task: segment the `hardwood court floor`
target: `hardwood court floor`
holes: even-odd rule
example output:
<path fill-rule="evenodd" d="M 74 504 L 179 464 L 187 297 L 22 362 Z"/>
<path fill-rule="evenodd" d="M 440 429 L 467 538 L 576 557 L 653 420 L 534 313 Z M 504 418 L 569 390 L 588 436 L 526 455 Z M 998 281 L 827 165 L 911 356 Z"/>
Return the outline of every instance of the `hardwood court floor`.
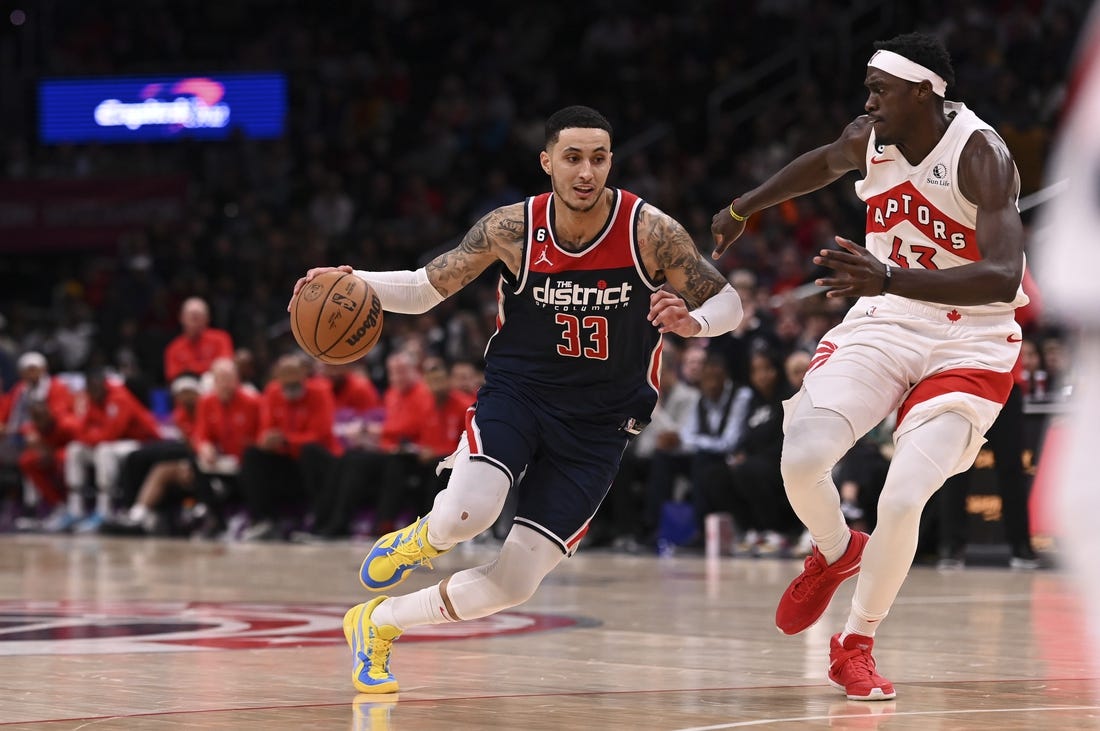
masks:
<path fill-rule="evenodd" d="M 208 729 L 470 730 L 617 729 L 665 731 L 716 729 L 1100 729 L 1100 702 L 1091 693 L 1094 679 L 1084 656 L 1080 610 L 1065 577 L 1057 571 L 1026 573 L 987 568 L 945 573 L 916 567 L 877 639 L 878 668 L 898 686 L 895 702 L 850 703 L 824 680 L 829 636 L 842 627 L 854 582 L 844 584 L 823 621 L 798 637 L 782 637 L 772 626 L 775 601 L 800 564 L 777 560 L 633 557 L 589 551 L 564 562 L 527 605 L 489 620 L 412 630 L 396 644 L 392 666 L 403 688 L 397 698 L 357 695 L 350 684 L 351 659 L 339 626 L 345 608 L 366 598 L 356 574 L 365 545 L 236 544 L 92 537 L 4 536 L 0 538 L 0 731 L 106 731 Z M 403 591 L 427 585 L 452 570 L 484 562 L 496 548 L 478 545 L 456 549 L 399 588 Z"/>

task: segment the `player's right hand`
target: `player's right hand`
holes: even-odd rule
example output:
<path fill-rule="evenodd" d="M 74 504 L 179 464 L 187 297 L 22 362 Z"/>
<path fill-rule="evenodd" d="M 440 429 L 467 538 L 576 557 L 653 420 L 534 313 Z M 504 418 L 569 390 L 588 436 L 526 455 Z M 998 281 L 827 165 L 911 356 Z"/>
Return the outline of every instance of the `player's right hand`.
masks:
<path fill-rule="evenodd" d="M 349 265 L 343 265 L 335 267 L 318 267 L 312 268 L 302 277 L 297 280 L 293 289 L 291 301 L 307 283 L 317 276 L 326 272 L 333 271 L 341 271 L 347 273 L 351 273 L 355 270 Z M 290 302 L 288 302 L 287 311 L 290 312 Z"/>
<path fill-rule="evenodd" d="M 739 221 L 733 218 L 730 214 L 729 206 L 718 211 L 712 218 L 711 232 L 715 242 L 715 247 L 711 257 L 716 260 L 720 258 L 734 241 L 742 235 L 746 226 L 746 220 Z"/>

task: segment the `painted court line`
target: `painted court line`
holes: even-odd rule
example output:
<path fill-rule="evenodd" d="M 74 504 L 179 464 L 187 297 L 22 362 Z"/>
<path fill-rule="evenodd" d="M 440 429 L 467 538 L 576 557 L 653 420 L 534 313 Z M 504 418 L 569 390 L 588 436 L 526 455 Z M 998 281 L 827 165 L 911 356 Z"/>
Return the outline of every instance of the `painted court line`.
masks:
<path fill-rule="evenodd" d="M 937 710 L 892 712 L 879 714 L 833 714 L 793 717 L 772 718 L 713 725 L 681 728 L 674 731 L 720 731 L 726 729 L 742 728 L 790 722 L 844 719 L 864 719 L 875 718 L 884 719 L 905 716 L 951 716 L 965 714 L 1022 713 L 1065 711 L 1100 710 L 1100 706 L 1058 706 L 1054 707 L 1031 707 L 988 709 L 949 709 Z"/>

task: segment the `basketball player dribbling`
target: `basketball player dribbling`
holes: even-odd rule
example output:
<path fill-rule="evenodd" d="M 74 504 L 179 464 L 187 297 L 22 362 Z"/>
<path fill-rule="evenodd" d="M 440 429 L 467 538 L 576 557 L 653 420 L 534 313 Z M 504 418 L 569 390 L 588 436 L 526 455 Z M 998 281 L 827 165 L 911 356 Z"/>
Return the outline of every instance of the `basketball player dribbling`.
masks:
<path fill-rule="evenodd" d="M 350 609 L 344 620 L 345 635 L 354 655 L 352 682 L 361 693 L 389 693 L 399 686 L 388 665 L 393 642 L 408 627 L 481 618 L 527 601 L 548 573 L 576 549 L 612 481 L 629 438 L 647 423 L 657 398 L 662 333 L 671 332 L 685 337 L 715 335 L 733 330 L 741 319 L 740 299 L 676 221 L 627 191 L 606 186 L 612 160 L 610 123 L 595 110 L 574 105 L 549 117 L 540 165 L 551 180 L 552 191 L 490 212 L 467 233 L 459 245 L 416 272 L 355 272 L 373 286 L 387 311 L 421 314 L 467 285 L 491 265 L 500 263 L 497 328 L 487 347 L 485 377 L 456 453 L 448 486 L 438 494 L 429 515 L 378 540 L 363 562 L 359 579 L 372 592 L 389 589 L 454 545 L 474 537 L 495 523 L 511 486 L 518 483 L 519 497 L 515 521 L 494 562 L 454 574 L 433 586 L 404 596 L 380 597 Z M 295 293 L 311 278 L 332 267 L 312 269 L 295 285 Z M 676 306 L 684 300 L 661 287 L 667 282 L 696 309 Z"/>
<path fill-rule="evenodd" d="M 805 153 L 713 217 L 716 259 L 744 231 L 746 218 L 757 211 L 826 186 L 854 169 L 863 175 L 854 188 L 867 205 L 866 248 L 837 236 L 838 250 L 822 250 L 813 262 L 836 271 L 816 282 L 832 297 L 859 297 L 842 323 L 822 337 L 799 393 L 786 402 L 785 439 L 781 466 L 788 498 L 816 544 L 802 571 L 781 597 L 776 614 L 777 627 L 786 635 L 801 632 L 819 620 L 839 584 L 860 573 L 846 625 L 831 641 L 828 679 L 855 701 L 895 698 L 895 687 L 877 672 L 871 652 L 876 630 L 889 611 L 915 557 L 921 508 L 949 476 L 969 468 L 1009 393 L 1021 336 L 1012 312 L 1027 301 L 1020 288 L 1024 266 L 1024 234 L 1017 206 L 1019 179 L 1007 146 L 991 128 L 960 103 L 945 101 L 945 89 L 954 79 L 949 55 L 937 38 L 911 33 L 877 44 L 866 71 L 866 114 L 853 120 L 835 142 Z M 878 524 L 871 536 L 847 529 L 830 471 L 856 440 L 897 409 L 894 455 L 880 500 Z"/>

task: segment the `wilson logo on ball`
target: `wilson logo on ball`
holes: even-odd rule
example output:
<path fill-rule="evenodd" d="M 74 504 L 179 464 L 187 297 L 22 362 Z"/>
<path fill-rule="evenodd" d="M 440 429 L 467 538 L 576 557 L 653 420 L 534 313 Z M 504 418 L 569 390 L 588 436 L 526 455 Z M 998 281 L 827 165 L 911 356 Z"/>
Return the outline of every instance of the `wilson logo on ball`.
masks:
<path fill-rule="evenodd" d="M 351 334 L 345 341 L 347 345 L 352 346 L 356 345 L 363 337 L 366 333 L 374 331 L 377 324 L 378 317 L 381 312 L 381 306 L 380 301 L 376 295 L 372 299 L 371 307 L 366 317 L 363 322 L 356 331 Z"/>

